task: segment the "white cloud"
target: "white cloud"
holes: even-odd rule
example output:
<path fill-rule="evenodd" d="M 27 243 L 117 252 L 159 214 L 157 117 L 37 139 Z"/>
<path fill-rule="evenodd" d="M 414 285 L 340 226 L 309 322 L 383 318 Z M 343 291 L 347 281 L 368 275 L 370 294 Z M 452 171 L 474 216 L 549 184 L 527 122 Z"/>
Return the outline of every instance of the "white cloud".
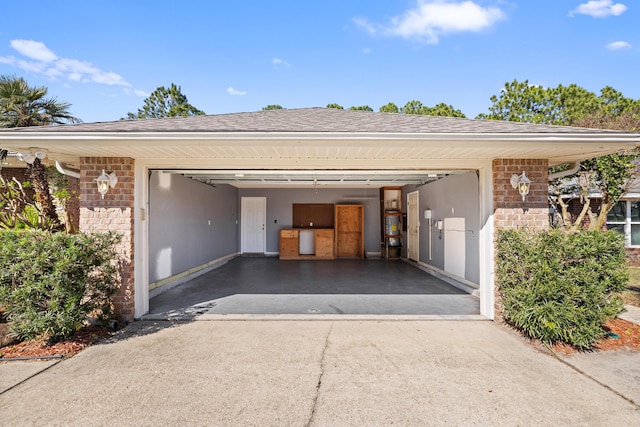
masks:
<path fill-rule="evenodd" d="M 138 90 L 137 89 L 133 91 L 136 96 L 145 98 L 150 96 L 150 93 L 144 92 L 146 91 Z"/>
<path fill-rule="evenodd" d="M 131 86 L 128 82 L 125 81 L 123 77 L 113 72 L 104 72 L 100 71 L 89 76 L 93 82 L 108 85 Z"/>
<path fill-rule="evenodd" d="M 10 44 L 12 48 L 24 56 L 37 61 L 48 62 L 54 61 L 58 58 L 55 53 L 46 47 L 44 43 L 31 40 L 22 40 L 19 39 L 15 40 L 11 40 Z"/>
<path fill-rule="evenodd" d="M 53 80 L 63 77 L 63 73 L 61 71 L 54 68 L 48 68 L 44 73 L 47 77 Z M 69 80 L 73 80 L 70 75 Z"/>
<path fill-rule="evenodd" d="M 628 49 L 632 47 L 628 42 L 622 41 L 616 41 L 606 45 L 605 47 L 610 50 L 619 50 Z"/>
<path fill-rule="evenodd" d="M 65 79 L 69 82 L 80 83 L 86 83 L 91 82 L 111 86 L 131 87 L 130 83 L 117 73 L 109 71 L 104 71 L 88 62 L 70 58 L 59 57 L 43 43 L 38 41 L 17 39 L 10 41 L 10 46 L 20 54 L 29 60 L 17 59 L 12 56 L 0 57 L 0 62 L 6 64 L 14 66 L 25 71 L 43 75 L 50 79 Z"/>
<path fill-rule="evenodd" d="M 62 58 L 57 61 L 55 65 L 57 69 L 71 73 L 88 74 L 100 73 L 100 70 L 93 66 L 89 63 L 74 59 Z"/>
<path fill-rule="evenodd" d="M 80 73 L 71 73 L 67 76 L 69 80 L 76 82 L 80 82 L 82 79 L 82 74 Z M 56 71 L 59 73 L 61 72 L 58 70 L 54 70 Z"/>
<path fill-rule="evenodd" d="M 372 52 L 372 49 L 370 48 L 364 48 L 362 52 L 365 54 L 368 54 Z"/>
<path fill-rule="evenodd" d="M 242 96 L 247 94 L 247 92 L 245 91 L 239 91 L 235 89 L 232 87 L 228 87 L 227 90 L 228 93 L 232 95 Z"/>
<path fill-rule="evenodd" d="M 40 73 L 46 73 L 48 68 L 46 64 L 41 62 L 28 61 L 17 59 L 15 63 L 19 68 L 29 72 Z"/>
<path fill-rule="evenodd" d="M 362 18 L 353 18 L 356 25 L 373 35 L 379 33 L 392 36 L 398 36 L 408 39 L 417 39 L 430 44 L 437 44 L 443 34 L 462 32 L 477 32 L 489 28 L 497 22 L 506 18 L 505 12 L 496 7 L 483 7 L 470 0 L 464 1 L 436 0 L 419 0 L 417 6 L 396 17 L 392 18 L 390 24 L 386 26 L 373 24 Z"/>
<path fill-rule="evenodd" d="M 280 65 L 282 65 L 288 67 L 291 65 L 288 62 L 283 60 L 279 58 L 273 58 L 272 61 L 273 64 L 277 66 Z"/>
<path fill-rule="evenodd" d="M 357 18 L 353 18 L 353 22 L 359 27 L 367 32 L 371 35 L 375 35 L 381 28 L 381 26 L 379 25 L 374 24 L 370 23 L 366 18 L 355 17 Z"/>
<path fill-rule="evenodd" d="M 592 0 L 585 3 L 581 4 L 572 11 L 570 12 L 570 16 L 577 14 L 582 14 L 591 16 L 597 18 L 602 18 L 610 16 L 619 16 L 627 10 L 627 6 L 621 3 L 613 4 L 613 0 Z"/>
<path fill-rule="evenodd" d="M 91 63 L 74 59 L 62 58 L 55 62 L 55 67 L 62 72 L 66 72 L 69 79 L 73 81 L 91 82 L 108 85 L 131 86 L 123 77 L 113 72 L 105 72 L 94 66 Z"/>
<path fill-rule="evenodd" d="M 0 63 L 1 63 L 9 65 L 14 65 L 16 61 L 15 57 L 11 56 L 4 57 L 0 56 Z"/>

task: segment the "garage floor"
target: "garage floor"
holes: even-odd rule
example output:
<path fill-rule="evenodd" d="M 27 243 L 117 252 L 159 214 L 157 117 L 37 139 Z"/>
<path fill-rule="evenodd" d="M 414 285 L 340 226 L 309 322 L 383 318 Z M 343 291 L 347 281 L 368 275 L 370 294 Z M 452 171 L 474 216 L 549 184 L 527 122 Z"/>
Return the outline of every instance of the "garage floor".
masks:
<path fill-rule="evenodd" d="M 364 260 L 284 261 L 271 257 L 239 257 L 218 268 L 151 299 L 149 314 L 142 317 L 146 319 L 190 317 L 203 314 L 212 315 L 398 315 L 431 316 L 450 318 L 470 316 L 477 318 L 479 314 L 479 299 L 458 289 L 406 262 L 399 260 L 369 259 Z"/>

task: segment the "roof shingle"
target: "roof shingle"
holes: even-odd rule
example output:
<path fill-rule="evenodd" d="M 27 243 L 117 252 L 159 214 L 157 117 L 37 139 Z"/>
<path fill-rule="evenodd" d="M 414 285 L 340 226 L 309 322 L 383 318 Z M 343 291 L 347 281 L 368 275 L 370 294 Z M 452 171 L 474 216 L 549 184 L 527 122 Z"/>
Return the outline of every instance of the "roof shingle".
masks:
<path fill-rule="evenodd" d="M 94 133 L 201 132 L 266 132 L 359 133 L 396 133 L 515 134 L 545 134 L 608 133 L 613 131 L 501 121 L 489 121 L 447 117 L 414 115 L 319 108 L 302 108 L 240 113 L 154 119 L 127 120 L 40 127 L 19 128 L 9 129 L 14 132 Z"/>

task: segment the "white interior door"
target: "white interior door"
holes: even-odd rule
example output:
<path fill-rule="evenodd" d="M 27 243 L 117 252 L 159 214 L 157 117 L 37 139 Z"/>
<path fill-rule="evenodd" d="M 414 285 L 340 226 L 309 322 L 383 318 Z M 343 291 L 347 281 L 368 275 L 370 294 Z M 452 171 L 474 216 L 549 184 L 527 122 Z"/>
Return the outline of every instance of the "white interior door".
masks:
<path fill-rule="evenodd" d="M 241 197 L 241 253 L 266 253 L 266 197 Z"/>
<path fill-rule="evenodd" d="M 419 202 L 418 204 L 419 197 L 419 193 L 417 191 L 407 194 L 407 258 L 410 260 L 419 261 Z"/>

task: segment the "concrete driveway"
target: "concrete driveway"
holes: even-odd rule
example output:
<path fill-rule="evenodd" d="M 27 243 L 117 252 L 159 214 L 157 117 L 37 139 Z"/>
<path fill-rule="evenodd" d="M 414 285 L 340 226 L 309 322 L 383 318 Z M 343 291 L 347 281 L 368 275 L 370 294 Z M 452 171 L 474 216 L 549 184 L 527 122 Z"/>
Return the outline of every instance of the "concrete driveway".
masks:
<path fill-rule="evenodd" d="M 438 425 L 638 425 L 640 421 L 640 393 L 610 385 L 594 378 L 588 367 L 582 373 L 568 363 L 533 348 L 513 332 L 491 321 L 206 321 L 182 322 L 139 321 L 122 330 L 113 342 L 91 347 L 74 357 L 61 362 L 0 394 L 0 425 L 258 425 L 263 426 Z M 630 383 L 640 378 L 640 353 L 629 353 L 609 367 L 610 359 L 601 360 L 597 371 L 620 372 Z M 0 376 L 13 366 L 11 362 L 0 364 Z"/>

